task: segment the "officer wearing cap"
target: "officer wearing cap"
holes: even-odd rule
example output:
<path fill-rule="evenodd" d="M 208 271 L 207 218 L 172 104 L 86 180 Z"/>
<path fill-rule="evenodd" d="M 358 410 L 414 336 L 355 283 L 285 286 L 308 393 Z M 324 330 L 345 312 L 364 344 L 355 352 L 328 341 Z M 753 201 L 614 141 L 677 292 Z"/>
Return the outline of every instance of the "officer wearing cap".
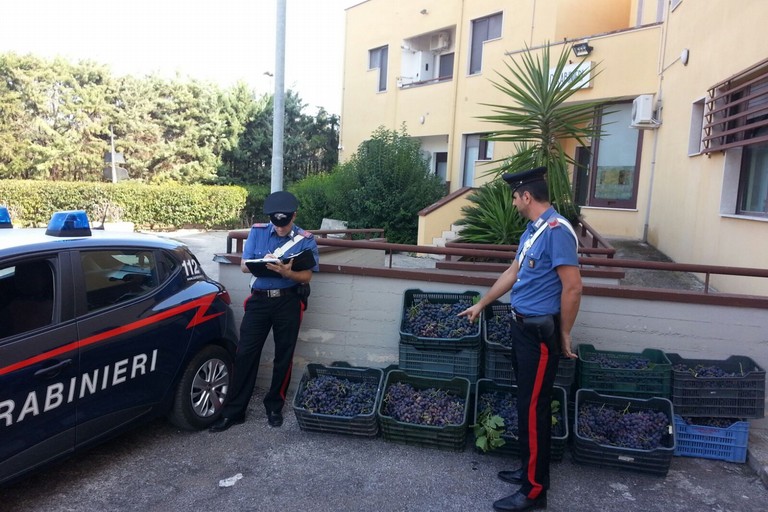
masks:
<path fill-rule="evenodd" d="M 270 222 L 253 224 L 245 244 L 241 259 L 242 272 L 251 273 L 244 261 L 251 259 L 278 258 L 278 262 L 266 264 L 266 268 L 274 272 L 274 276 L 254 278 L 251 282 L 251 294 L 245 302 L 239 342 L 234 367 L 234 380 L 229 400 L 222 412 L 222 416 L 209 429 L 213 432 L 223 431 L 235 424 L 243 423 L 256 381 L 262 349 L 271 329 L 275 345 L 274 364 L 271 385 L 264 399 L 268 424 L 273 427 L 280 427 L 283 421 L 282 410 L 291 376 L 293 355 L 298 336 L 301 319 L 306 303 L 303 297 L 314 272 L 319 270 L 319 253 L 314 235 L 293 224 L 299 203 L 294 195 L 285 191 L 271 193 L 266 199 L 263 212 L 269 215 Z M 314 257 L 315 265 L 310 269 L 294 271 L 291 256 L 308 249 Z"/>
<path fill-rule="evenodd" d="M 519 511 L 546 508 L 546 496 L 549 485 L 549 464 L 551 433 L 551 411 L 552 391 L 561 354 L 573 358 L 571 334 L 580 303 L 582 284 L 578 264 L 578 239 L 572 227 L 550 204 L 547 184 L 545 180 L 546 168 L 539 167 L 519 173 L 502 175 L 511 188 L 513 204 L 520 214 L 530 221 L 521 238 L 515 259 L 480 301 L 460 314 L 474 321 L 487 306 L 510 290 L 512 346 L 512 361 L 518 388 L 517 404 L 520 452 L 522 465 L 519 469 L 499 472 L 499 479 L 521 486 L 517 492 L 494 503 L 494 509 L 500 511 Z"/>

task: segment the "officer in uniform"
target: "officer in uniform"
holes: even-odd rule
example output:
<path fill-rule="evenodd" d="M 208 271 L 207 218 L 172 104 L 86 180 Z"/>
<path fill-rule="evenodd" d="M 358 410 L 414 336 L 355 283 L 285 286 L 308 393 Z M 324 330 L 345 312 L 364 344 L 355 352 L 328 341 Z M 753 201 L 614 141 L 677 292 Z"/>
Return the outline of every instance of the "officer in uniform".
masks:
<path fill-rule="evenodd" d="M 251 294 L 245 302 L 239 342 L 234 367 L 234 381 L 229 399 L 222 412 L 222 416 L 210 428 L 211 433 L 223 431 L 235 424 L 243 423 L 257 378 L 261 353 L 268 334 L 272 329 L 275 346 L 274 364 L 271 385 L 264 399 L 268 424 L 273 427 L 280 427 L 283 421 L 282 410 L 291 376 L 293 355 L 298 336 L 302 315 L 306 305 L 305 294 L 314 271 L 319 270 L 319 255 L 316 241 L 312 234 L 293 224 L 299 204 L 294 195 L 285 191 L 271 193 L 266 199 L 263 212 L 270 216 L 270 223 L 253 225 L 245 244 L 241 259 L 242 272 L 251 273 L 244 260 L 279 257 L 281 261 L 266 264 L 266 268 L 276 273 L 274 277 L 258 277 L 251 280 Z M 314 256 L 315 266 L 306 270 L 292 270 L 293 260 L 282 261 L 308 248 Z"/>
<path fill-rule="evenodd" d="M 578 239 L 572 227 L 550 204 L 547 184 L 545 180 L 546 168 L 540 167 L 519 173 L 502 175 L 512 190 L 513 204 L 521 215 L 530 221 L 521 238 L 515 259 L 480 301 L 460 314 L 474 321 L 487 306 L 511 289 L 512 364 L 517 378 L 518 394 L 517 398 L 519 439 L 522 465 L 519 469 L 499 472 L 499 479 L 522 486 L 517 492 L 493 503 L 496 511 L 519 511 L 546 508 L 546 494 L 549 487 L 549 467 L 551 432 L 551 410 L 552 392 L 560 355 L 573 358 L 571 334 L 580 303 L 582 284 L 578 264 Z"/>

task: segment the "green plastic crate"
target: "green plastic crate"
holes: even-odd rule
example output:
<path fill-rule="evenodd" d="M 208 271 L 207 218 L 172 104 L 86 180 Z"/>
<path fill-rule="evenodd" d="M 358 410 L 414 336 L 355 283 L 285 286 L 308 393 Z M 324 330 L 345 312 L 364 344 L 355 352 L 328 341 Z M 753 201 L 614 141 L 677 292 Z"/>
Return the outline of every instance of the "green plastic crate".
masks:
<path fill-rule="evenodd" d="M 566 389 L 558 386 L 553 387 L 553 400 L 559 400 L 563 419 L 561 435 L 555 435 L 554 428 L 551 438 L 550 460 L 554 461 L 562 461 L 569 436 L 569 427 Z M 480 398 L 484 393 L 499 392 L 507 393 L 513 396 L 517 397 L 518 387 L 515 385 L 505 385 L 497 383 L 489 379 L 481 379 L 477 381 L 475 393 L 474 406 L 474 417 L 476 422 L 482 411 L 478 410 Z M 494 454 L 520 457 L 520 451 L 519 444 L 516 438 L 502 434 L 502 438 L 506 441 L 504 445 L 486 453 Z"/>
<path fill-rule="evenodd" d="M 390 370 L 386 375 L 379 405 L 377 410 L 382 436 L 385 440 L 403 444 L 457 451 L 463 451 L 466 445 L 467 431 L 469 420 L 470 386 L 469 380 L 463 377 L 455 377 L 451 379 L 438 379 L 411 375 L 401 370 Z M 420 390 L 432 388 L 443 389 L 454 393 L 465 401 L 464 418 L 461 424 L 441 426 L 418 425 L 399 421 L 383 413 L 384 399 L 389 386 L 395 383 L 407 383 Z"/>
<path fill-rule="evenodd" d="M 467 291 L 462 293 L 440 292 L 425 292 L 418 289 L 409 289 L 404 292 L 403 307 L 400 328 L 400 342 L 421 348 L 434 349 L 450 349 L 481 348 L 481 330 L 482 318 L 475 322 L 470 334 L 457 338 L 432 338 L 420 336 L 406 330 L 406 316 L 410 307 L 418 300 L 425 300 L 432 304 L 455 304 L 463 300 L 468 300 L 471 306 L 472 301 L 480 297 L 480 293 L 475 291 Z"/>
<path fill-rule="evenodd" d="M 376 412 L 381 395 L 384 373 L 382 369 L 360 367 L 342 366 L 326 366 L 319 364 L 311 363 L 307 366 L 294 396 L 293 409 L 300 429 L 304 431 L 325 432 L 370 437 L 377 437 L 379 430 Z M 319 376 L 331 376 L 348 380 L 352 382 L 364 382 L 376 385 L 376 398 L 371 412 L 351 417 L 316 413 L 309 411 L 305 408 L 300 406 L 301 395 L 308 381 Z"/>
<path fill-rule="evenodd" d="M 588 389 L 579 389 L 576 394 L 574 422 L 573 428 L 574 438 L 572 453 L 574 462 L 606 468 L 614 468 L 623 469 L 663 476 L 667 475 L 676 447 L 676 439 L 673 424 L 673 407 L 671 401 L 665 398 L 653 398 L 643 399 L 619 396 L 603 395 Z M 669 423 L 668 432 L 662 440 L 662 446 L 649 450 L 636 449 L 599 443 L 580 434 L 578 426 L 578 416 L 581 405 L 586 403 L 605 404 L 617 407 L 626 408 L 631 411 L 646 410 L 661 411 L 668 417 Z"/>
<path fill-rule="evenodd" d="M 662 350 L 646 349 L 639 353 L 596 350 L 592 344 L 580 344 L 577 348 L 578 355 L 579 387 L 583 389 L 591 389 L 600 393 L 629 397 L 648 398 L 654 397 L 671 398 L 672 376 L 671 363 Z M 625 360 L 640 357 L 650 360 L 651 367 L 643 369 L 605 368 L 597 362 L 592 362 L 588 360 L 591 354 L 604 354 L 612 359 Z"/>
<path fill-rule="evenodd" d="M 763 418 L 765 414 L 765 395 L 766 373 L 751 358 L 744 356 L 731 356 L 724 360 L 694 359 L 686 359 L 677 354 L 671 353 L 666 355 L 672 364 L 672 399 L 676 413 L 682 416 L 741 418 Z M 687 371 L 675 370 L 674 365 L 683 364 L 688 367 L 705 366 L 717 366 L 730 373 L 736 373 L 736 375 L 727 377 L 697 377 Z"/>
<path fill-rule="evenodd" d="M 400 342 L 399 347 L 399 368 L 412 375 L 437 378 L 449 379 L 453 377 L 465 377 L 473 384 L 481 375 L 481 367 L 482 361 L 480 349 L 445 350 L 433 349 L 423 349 Z"/>

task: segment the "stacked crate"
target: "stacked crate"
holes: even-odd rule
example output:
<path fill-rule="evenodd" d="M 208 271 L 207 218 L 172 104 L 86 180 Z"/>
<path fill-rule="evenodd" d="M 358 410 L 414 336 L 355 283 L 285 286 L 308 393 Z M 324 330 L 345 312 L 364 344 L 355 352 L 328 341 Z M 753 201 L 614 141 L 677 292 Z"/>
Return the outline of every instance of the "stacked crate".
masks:
<path fill-rule="evenodd" d="M 511 359 L 511 332 L 509 324 L 511 320 L 511 304 L 496 301 L 484 309 L 482 334 L 484 355 L 483 377 L 504 385 L 512 385 L 516 383 L 516 378 Z M 575 381 L 576 360 L 564 357 L 560 357 L 555 383 L 556 386 L 560 386 L 570 391 L 572 385 Z"/>
<path fill-rule="evenodd" d="M 749 432 L 748 419 L 763 418 L 765 411 L 765 371 L 747 356 L 731 356 L 724 360 L 686 359 L 677 354 L 670 353 L 666 355 L 671 360 L 673 380 L 672 399 L 675 409 L 675 427 L 678 440 L 675 455 L 707 458 L 742 463 L 746 461 Z"/>
<path fill-rule="evenodd" d="M 441 379 L 449 379 L 455 377 L 467 378 L 472 385 L 480 378 L 482 364 L 481 321 L 470 324 L 466 318 L 456 319 L 459 323 L 464 322 L 465 334 L 454 337 L 435 335 L 428 336 L 411 328 L 411 317 L 416 314 L 421 303 L 433 307 L 443 307 L 450 311 L 451 318 L 457 314 L 455 310 L 471 306 L 480 296 L 479 292 L 469 291 L 462 293 L 438 292 L 426 292 L 415 289 L 405 290 L 403 304 L 403 315 L 400 328 L 399 357 L 399 368 L 412 375 Z"/>
<path fill-rule="evenodd" d="M 671 398 L 672 376 L 671 363 L 662 350 L 646 349 L 639 353 L 598 350 L 591 344 L 579 344 L 578 351 L 579 389 L 590 389 L 602 394 L 627 397 L 646 398 L 658 397 L 667 399 Z"/>

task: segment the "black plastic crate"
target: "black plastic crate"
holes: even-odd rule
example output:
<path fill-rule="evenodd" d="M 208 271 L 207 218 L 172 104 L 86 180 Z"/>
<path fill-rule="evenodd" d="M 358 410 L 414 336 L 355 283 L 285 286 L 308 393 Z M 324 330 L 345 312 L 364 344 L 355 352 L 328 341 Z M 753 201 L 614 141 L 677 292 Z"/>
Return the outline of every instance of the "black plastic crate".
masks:
<path fill-rule="evenodd" d="M 576 394 L 574 422 L 573 429 L 574 434 L 573 457 L 575 462 L 604 467 L 624 469 L 664 476 L 667 474 L 676 448 L 676 441 L 673 424 L 673 407 L 670 400 L 663 398 L 653 398 L 643 399 L 628 397 L 604 395 L 588 389 L 579 389 Z M 596 404 L 613 406 L 633 412 L 648 410 L 663 412 L 669 420 L 668 431 L 662 438 L 661 446 L 648 450 L 621 447 L 600 443 L 584 436 L 579 432 L 578 421 L 579 411 L 582 404 Z"/>
<path fill-rule="evenodd" d="M 399 347 L 399 369 L 411 374 L 427 377 L 449 379 L 455 377 L 465 377 L 473 384 L 481 377 L 482 358 L 480 349 L 445 350 L 439 349 L 424 349 L 400 342 Z"/>
<path fill-rule="evenodd" d="M 451 379 L 438 379 L 411 375 L 401 370 L 390 370 L 386 375 L 380 401 L 377 410 L 382 436 L 385 440 L 403 444 L 457 451 L 463 451 L 466 446 L 467 430 L 469 421 L 470 383 L 468 379 L 461 377 L 455 377 Z M 464 417 L 461 424 L 439 426 L 421 425 L 399 421 L 383 413 L 384 399 L 389 386 L 395 383 L 408 383 L 418 390 L 435 388 L 449 391 L 464 400 Z"/>
<path fill-rule="evenodd" d="M 470 334 L 456 338 L 433 338 L 420 336 L 406 330 L 406 319 L 410 308 L 418 301 L 424 300 L 432 304 L 448 304 L 453 305 L 462 301 L 468 301 L 467 307 L 480 297 L 480 293 L 475 291 L 468 291 L 461 293 L 439 292 L 425 292 L 418 289 L 409 289 L 404 292 L 403 309 L 400 327 L 400 342 L 421 348 L 436 349 L 450 349 L 481 348 L 481 332 L 482 318 L 472 324 Z"/>
<path fill-rule="evenodd" d="M 663 351 L 655 349 L 646 349 L 639 353 L 596 350 L 592 344 L 580 344 L 577 348 L 578 355 L 579 383 L 580 388 L 591 389 L 604 394 L 630 397 L 645 398 L 657 397 L 666 398 L 671 398 L 672 376 L 671 363 Z M 650 361 L 650 367 L 642 369 L 616 368 L 605 368 L 598 362 L 588 361 L 593 354 L 602 355 L 618 361 L 626 361 L 636 358 L 643 358 Z"/>
<path fill-rule="evenodd" d="M 375 437 L 379 431 L 376 412 L 381 395 L 384 373 L 382 369 L 344 366 L 327 366 L 311 363 L 307 366 L 294 396 L 293 409 L 300 429 L 306 431 L 335 433 L 371 437 Z M 314 413 L 299 405 L 302 393 L 308 381 L 321 376 L 331 376 L 348 380 L 355 383 L 364 382 L 376 385 L 376 397 L 372 412 L 351 417 L 326 414 Z"/>
<path fill-rule="evenodd" d="M 550 459 L 554 461 L 562 461 L 569 435 L 569 420 L 566 389 L 555 385 L 553 389 L 553 400 L 559 401 L 562 415 L 562 435 L 555 435 L 554 427 L 551 442 Z M 489 379 L 480 379 L 477 383 L 475 392 L 474 409 L 475 422 L 483 411 L 479 409 L 480 398 L 484 393 L 500 392 L 509 394 L 516 397 L 519 388 L 515 385 L 505 385 L 497 383 Z M 505 444 L 486 453 L 492 454 L 520 456 L 520 450 L 518 440 L 510 436 L 502 435 Z"/>
<path fill-rule="evenodd" d="M 673 366 L 672 371 L 673 382 L 672 391 L 672 399 L 677 415 L 686 416 L 740 418 L 763 418 L 765 414 L 765 391 L 766 377 L 765 370 L 761 369 L 750 357 L 733 355 L 724 360 L 686 359 L 677 354 L 666 354 Z M 693 369 L 698 366 L 716 366 L 728 372 L 736 375 L 724 377 L 699 377 L 688 371 L 678 369 L 674 367 L 681 364 Z"/>
<path fill-rule="evenodd" d="M 727 428 L 692 424 L 688 424 L 681 416 L 675 414 L 674 419 L 677 446 L 674 455 L 723 460 L 729 462 L 745 463 L 746 459 L 749 435 L 749 423 L 745 421 L 733 421 Z"/>

